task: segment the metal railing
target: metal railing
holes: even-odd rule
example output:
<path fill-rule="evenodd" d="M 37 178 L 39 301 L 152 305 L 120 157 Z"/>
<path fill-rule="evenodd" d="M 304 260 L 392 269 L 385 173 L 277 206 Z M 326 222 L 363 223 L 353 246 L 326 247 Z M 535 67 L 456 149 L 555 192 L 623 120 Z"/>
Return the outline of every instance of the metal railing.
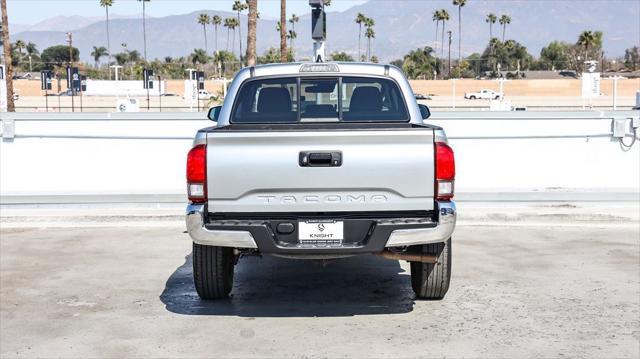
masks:
<path fill-rule="evenodd" d="M 24 138 L 113 139 L 150 140 L 192 140 L 191 136 L 161 136 L 85 134 L 81 135 L 67 134 L 27 133 L 16 132 L 16 123 L 22 122 L 29 123 L 37 122 L 50 124 L 65 122 L 155 122 L 180 121 L 202 122 L 203 128 L 214 124 L 208 121 L 205 113 L 179 112 L 168 112 L 160 113 L 140 112 L 138 113 L 1 113 L 3 141 Z M 536 112 L 498 111 L 494 112 L 484 111 L 458 111 L 454 112 L 434 112 L 427 122 L 443 124 L 449 121 L 453 123 L 457 121 L 605 121 L 612 130 L 616 121 L 624 121 L 630 124 L 633 118 L 638 118 L 640 111 L 558 111 Z M 613 130 L 590 133 L 542 134 L 532 134 L 477 136 L 448 136 L 453 140 L 472 140 L 482 139 L 491 140 L 514 139 L 548 139 L 605 138 L 613 136 Z M 624 137 L 635 137 L 630 125 L 626 125 L 630 130 Z"/>

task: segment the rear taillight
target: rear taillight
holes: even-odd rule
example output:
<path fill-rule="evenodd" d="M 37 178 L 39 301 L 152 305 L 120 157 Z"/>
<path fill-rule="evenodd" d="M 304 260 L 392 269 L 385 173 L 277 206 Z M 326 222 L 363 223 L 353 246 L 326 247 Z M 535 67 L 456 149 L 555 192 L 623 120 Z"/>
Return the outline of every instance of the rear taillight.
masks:
<path fill-rule="evenodd" d="M 207 195 L 206 186 L 206 145 L 198 145 L 189 150 L 187 161 L 187 173 L 188 195 L 189 200 L 194 203 L 205 203 Z"/>
<path fill-rule="evenodd" d="M 437 200 L 449 200 L 454 197 L 455 163 L 453 150 L 446 143 L 438 142 L 435 145 L 435 176 L 436 180 L 435 185 L 435 196 Z"/>

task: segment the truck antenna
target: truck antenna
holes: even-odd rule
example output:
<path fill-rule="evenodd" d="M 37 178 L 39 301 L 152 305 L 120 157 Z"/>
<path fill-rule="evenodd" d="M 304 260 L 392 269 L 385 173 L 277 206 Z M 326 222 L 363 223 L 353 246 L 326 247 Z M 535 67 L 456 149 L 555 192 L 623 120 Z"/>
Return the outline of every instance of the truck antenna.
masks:
<path fill-rule="evenodd" d="M 326 56 L 325 52 L 326 32 L 326 14 L 324 8 L 324 0 L 309 0 L 309 4 L 312 8 L 312 31 L 311 31 L 314 42 L 314 61 L 319 63 L 321 62 L 325 62 Z"/>

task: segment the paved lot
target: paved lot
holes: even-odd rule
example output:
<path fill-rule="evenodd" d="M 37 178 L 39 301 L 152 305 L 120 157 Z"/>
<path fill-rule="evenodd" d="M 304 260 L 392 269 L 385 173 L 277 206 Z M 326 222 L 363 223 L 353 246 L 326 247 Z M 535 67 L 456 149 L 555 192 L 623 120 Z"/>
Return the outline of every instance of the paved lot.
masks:
<path fill-rule="evenodd" d="M 237 268 L 232 300 L 204 303 L 197 298 L 191 279 L 191 245 L 180 225 L 140 227 L 52 228 L 5 228 L 0 231 L 0 356 L 5 357 L 380 357 L 640 357 L 640 228 L 636 222 L 604 226 L 522 225 L 460 225 L 454 240 L 453 285 L 444 301 L 416 301 L 410 288 L 408 264 L 371 257 L 359 257 L 323 263 L 269 258 L 243 259 Z"/>

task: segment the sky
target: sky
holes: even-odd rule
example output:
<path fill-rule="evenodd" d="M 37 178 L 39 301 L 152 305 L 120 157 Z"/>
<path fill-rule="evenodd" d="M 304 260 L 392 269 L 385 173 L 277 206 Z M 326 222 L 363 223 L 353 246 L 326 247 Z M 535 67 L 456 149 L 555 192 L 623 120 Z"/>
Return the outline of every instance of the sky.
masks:
<path fill-rule="evenodd" d="M 7 4 L 9 16 L 9 23 L 32 25 L 42 20 L 60 15 L 104 16 L 104 9 L 98 5 L 100 0 L 8 0 Z M 151 0 L 147 5 L 147 15 L 161 17 L 171 15 L 182 14 L 204 9 L 211 10 L 223 10 L 230 11 L 233 1 L 229 0 Z M 114 0 L 114 6 L 110 9 L 111 13 L 121 15 L 134 15 L 142 13 L 141 4 L 138 0 Z M 280 6 L 280 0 L 258 0 L 260 14 L 264 18 L 279 18 Z M 308 0 L 287 0 L 287 13 L 305 14 L 309 12 Z M 342 11 L 365 2 L 361 0 L 333 0 L 330 11 Z"/>

